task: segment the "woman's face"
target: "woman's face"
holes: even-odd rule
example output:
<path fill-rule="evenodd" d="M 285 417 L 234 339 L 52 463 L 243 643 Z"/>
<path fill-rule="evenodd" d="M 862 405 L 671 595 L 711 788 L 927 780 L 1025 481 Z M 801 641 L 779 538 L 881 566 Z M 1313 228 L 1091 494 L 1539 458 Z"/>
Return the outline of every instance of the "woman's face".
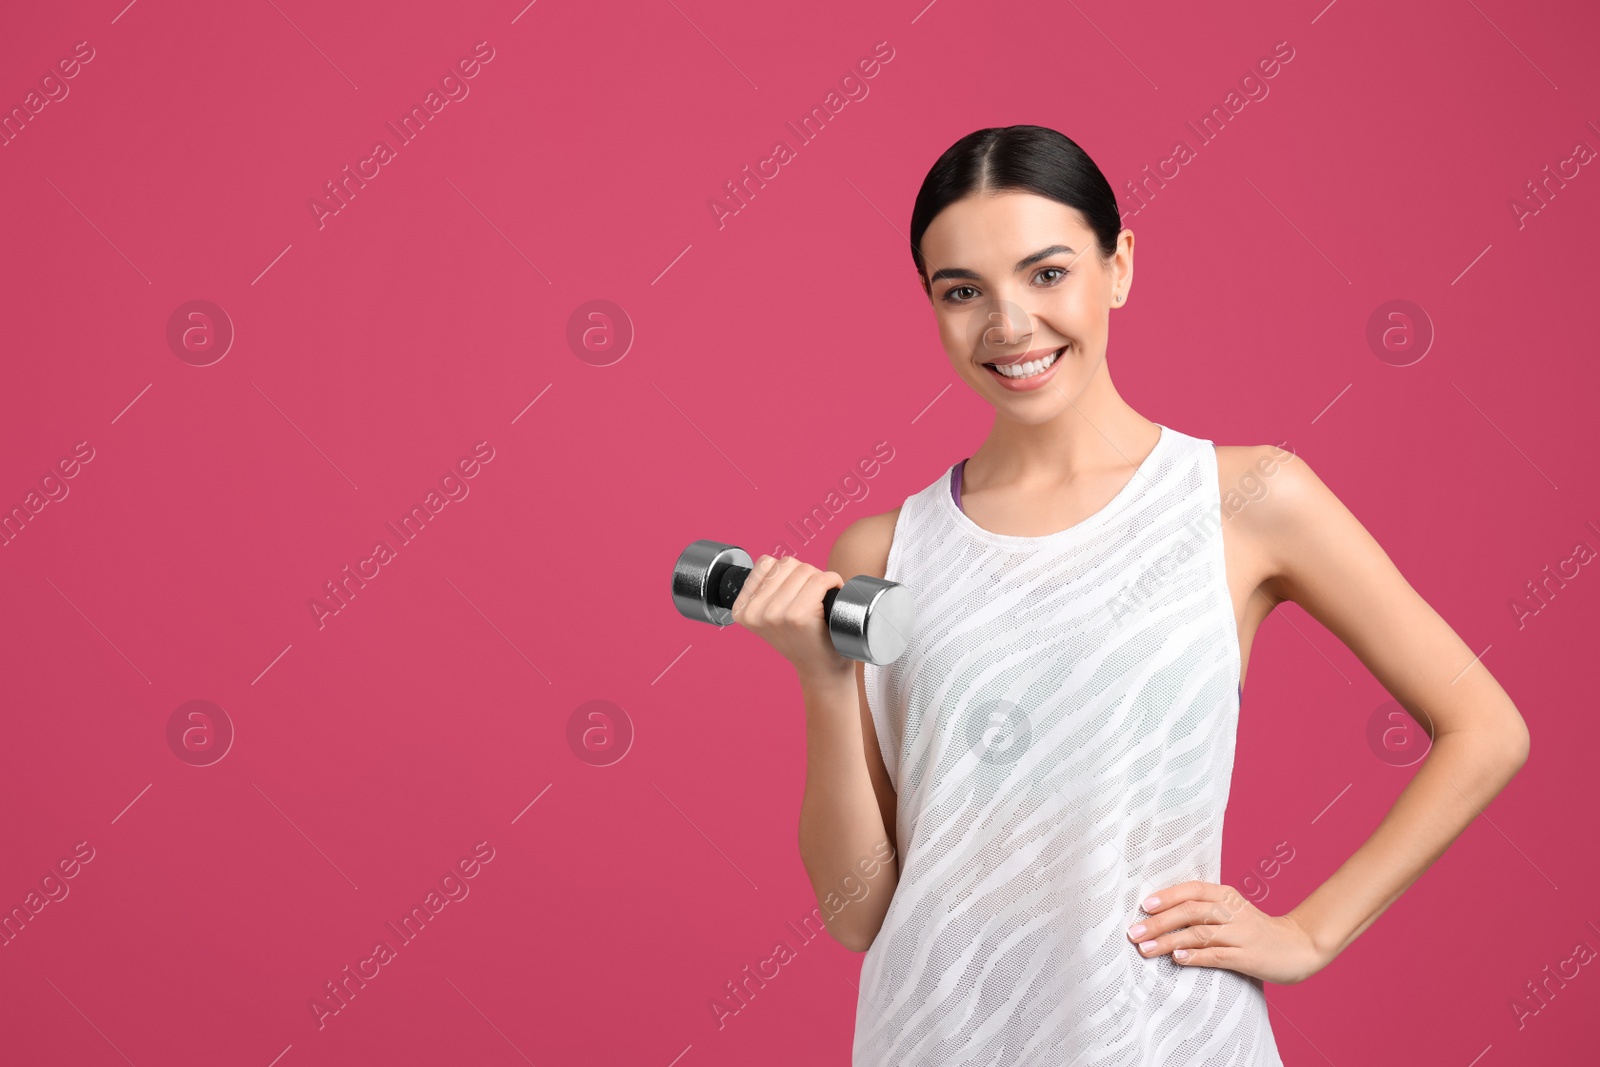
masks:
<path fill-rule="evenodd" d="M 1097 372 L 1105 356 L 1110 308 L 1122 302 L 1131 283 L 1133 235 L 1128 229 L 1119 233 L 1117 251 L 1108 264 L 1102 260 L 1093 234 L 1078 211 L 1048 198 L 1020 191 L 973 195 L 950 204 L 932 221 L 921 240 L 928 286 L 943 345 L 957 373 L 983 398 L 1020 422 L 1047 422 L 1076 401 Z M 1006 364 L 1009 375 L 995 368 Z"/>

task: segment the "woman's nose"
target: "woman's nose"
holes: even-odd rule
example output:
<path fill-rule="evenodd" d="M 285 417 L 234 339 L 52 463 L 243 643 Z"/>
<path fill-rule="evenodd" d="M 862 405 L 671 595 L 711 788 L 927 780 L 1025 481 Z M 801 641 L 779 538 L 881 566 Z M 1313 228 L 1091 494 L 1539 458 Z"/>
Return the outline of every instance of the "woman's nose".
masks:
<path fill-rule="evenodd" d="M 976 320 L 977 334 L 973 339 L 975 347 L 982 350 L 1012 348 L 1021 339 L 1031 335 L 1033 328 L 1032 316 L 1022 306 L 1007 298 L 996 298 L 981 319 Z"/>

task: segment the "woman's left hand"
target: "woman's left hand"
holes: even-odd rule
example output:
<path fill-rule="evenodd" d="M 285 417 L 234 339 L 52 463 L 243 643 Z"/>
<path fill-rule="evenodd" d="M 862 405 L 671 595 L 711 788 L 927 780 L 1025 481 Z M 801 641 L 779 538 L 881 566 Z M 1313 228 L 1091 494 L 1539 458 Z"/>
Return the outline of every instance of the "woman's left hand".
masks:
<path fill-rule="evenodd" d="M 1201 881 L 1189 881 L 1156 891 L 1142 905 L 1150 917 L 1137 920 L 1127 934 L 1146 959 L 1170 953 L 1175 962 L 1187 966 L 1207 966 L 1226 969 L 1278 984 L 1297 984 L 1326 966 L 1330 959 L 1313 941 L 1308 931 L 1290 915 L 1272 916 L 1263 912 L 1232 887 Z"/>

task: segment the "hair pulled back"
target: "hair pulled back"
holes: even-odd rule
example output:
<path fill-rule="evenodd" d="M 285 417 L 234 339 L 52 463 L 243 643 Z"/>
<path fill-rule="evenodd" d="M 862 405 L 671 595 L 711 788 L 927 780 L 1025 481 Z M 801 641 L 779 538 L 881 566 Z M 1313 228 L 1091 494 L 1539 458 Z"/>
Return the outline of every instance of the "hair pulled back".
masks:
<path fill-rule="evenodd" d="M 1034 193 L 1079 210 L 1095 235 L 1100 257 L 1105 262 L 1114 254 L 1122 220 L 1114 192 L 1099 168 L 1077 143 L 1055 130 L 1033 124 L 980 129 L 961 138 L 942 154 L 925 177 L 912 209 L 910 248 L 920 278 L 927 289 L 927 266 L 919 246 L 927 228 L 944 208 L 968 195 L 1014 190 Z"/>

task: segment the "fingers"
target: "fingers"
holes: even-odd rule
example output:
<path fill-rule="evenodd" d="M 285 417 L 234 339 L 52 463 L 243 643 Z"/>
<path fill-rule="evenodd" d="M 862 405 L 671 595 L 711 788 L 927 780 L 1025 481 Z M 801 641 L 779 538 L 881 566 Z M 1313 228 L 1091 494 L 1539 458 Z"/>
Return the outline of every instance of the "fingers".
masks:
<path fill-rule="evenodd" d="M 1129 939 L 1140 942 L 1183 927 L 1197 925 L 1218 925 L 1228 923 L 1241 916 L 1247 907 L 1253 907 L 1241 895 L 1230 891 L 1231 895 L 1215 899 L 1194 899 L 1170 906 L 1146 918 L 1138 920 L 1128 929 Z"/>
<path fill-rule="evenodd" d="M 746 623 L 757 625 L 769 622 L 781 617 L 781 607 L 790 599 L 783 594 L 784 587 L 800 565 L 795 557 L 778 558 L 763 556 L 757 561 L 761 568 L 746 581 L 759 579 L 745 614 Z"/>
<path fill-rule="evenodd" d="M 1221 924 L 1206 924 L 1200 923 L 1155 936 L 1144 935 L 1138 946 L 1140 955 L 1151 958 L 1170 953 L 1182 962 L 1193 962 L 1197 950 L 1212 951 L 1224 947 L 1231 947 L 1232 935 L 1229 927 Z M 1187 956 L 1177 956 L 1179 951 L 1186 952 Z"/>
<path fill-rule="evenodd" d="M 760 614 L 752 616 L 750 611 L 757 606 L 757 599 L 768 578 L 781 562 L 773 557 L 763 555 L 756 560 L 752 566 L 750 575 L 746 579 L 730 610 L 736 620 L 744 624 L 759 620 Z"/>
<path fill-rule="evenodd" d="M 731 609 L 736 621 L 747 626 L 756 626 L 781 619 L 788 621 L 802 622 L 813 613 L 813 596 L 820 601 L 820 593 L 813 593 L 807 586 L 814 586 L 823 590 L 844 584 L 844 579 L 835 572 L 818 570 L 791 556 L 780 559 L 763 555 L 755 563 Z"/>
<path fill-rule="evenodd" d="M 1227 945 L 1208 948 L 1194 949 L 1177 949 L 1172 953 L 1174 961 L 1187 966 L 1206 966 L 1233 969 L 1239 965 L 1237 950 Z"/>
<path fill-rule="evenodd" d="M 1170 953 L 1175 961 L 1189 965 L 1235 958 L 1238 949 L 1231 943 L 1236 932 L 1229 926 L 1250 904 L 1231 886 L 1202 882 L 1188 882 L 1160 892 L 1157 912 L 1133 924 L 1128 931 L 1129 939 L 1137 944 L 1141 955 L 1150 958 Z"/>
<path fill-rule="evenodd" d="M 794 623 L 802 623 L 815 618 L 818 605 L 828 588 L 843 584 L 843 579 L 835 573 L 804 566 L 793 569 L 784 579 L 783 584 L 773 592 L 773 611 Z"/>

